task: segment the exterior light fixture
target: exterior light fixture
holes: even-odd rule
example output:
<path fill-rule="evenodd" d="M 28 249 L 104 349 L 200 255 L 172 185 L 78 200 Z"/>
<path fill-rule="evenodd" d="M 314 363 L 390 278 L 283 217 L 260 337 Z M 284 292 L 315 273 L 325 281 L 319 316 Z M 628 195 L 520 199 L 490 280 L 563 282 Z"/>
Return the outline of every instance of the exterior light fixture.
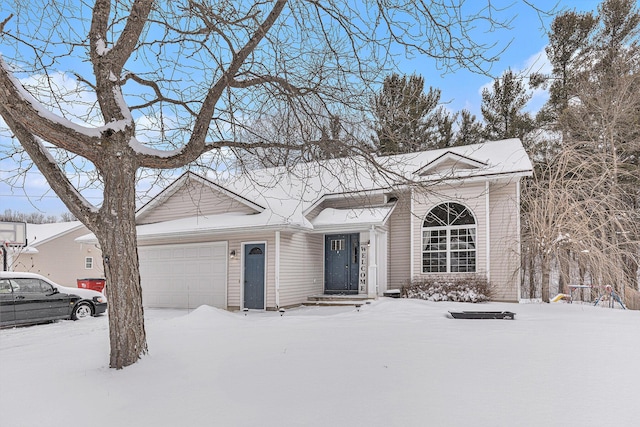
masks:
<path fill-rule="evenodd" d="M 236 255 L 236 250 L 234 249 L 230 251 L 230 259 L 235 259 Z"/>

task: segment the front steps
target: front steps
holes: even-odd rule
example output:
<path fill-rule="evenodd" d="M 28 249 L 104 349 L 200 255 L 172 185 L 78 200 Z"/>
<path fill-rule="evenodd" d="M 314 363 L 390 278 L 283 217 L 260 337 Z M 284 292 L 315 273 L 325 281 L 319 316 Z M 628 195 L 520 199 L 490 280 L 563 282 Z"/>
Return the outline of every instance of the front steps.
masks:
<path fill-rule="evenodd" d="M 366 295 L 359 295 L 355 294 L 351 295 L 335 294 L 326 295 L 324 294 L 317 295 L 309 296 L 303 305 L 308 306 L 350 306 L 359 307 L 365 304 L 369 304 L 376 299 L 375 298 L 371 298 Z"/>

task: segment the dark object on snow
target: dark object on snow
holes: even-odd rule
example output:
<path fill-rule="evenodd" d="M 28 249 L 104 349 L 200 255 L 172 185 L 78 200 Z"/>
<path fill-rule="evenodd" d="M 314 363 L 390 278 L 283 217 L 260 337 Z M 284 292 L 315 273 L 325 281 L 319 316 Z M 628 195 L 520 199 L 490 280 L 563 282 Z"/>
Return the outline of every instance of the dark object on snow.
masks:
<path fill-rule="evenodd" d="M 390 290 L 384 291 L 383 296 L 387 297 L 396 298 L 400 298 L 401 296 L 401 291 L 398 289 L 394 289 Z"/>
<path fill-rule="evenodd" d="M 450 311 L 451 316 L 456 319 L 502 319 L 513 320 L 515 317 L 515 313 L 507 311 L 474 311 L 452 312 Z"/>

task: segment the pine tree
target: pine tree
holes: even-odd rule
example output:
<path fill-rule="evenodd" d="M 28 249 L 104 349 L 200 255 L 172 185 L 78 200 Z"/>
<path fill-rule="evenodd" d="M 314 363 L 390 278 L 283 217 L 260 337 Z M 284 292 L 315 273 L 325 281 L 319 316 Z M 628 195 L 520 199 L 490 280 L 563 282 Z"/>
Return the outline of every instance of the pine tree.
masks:
<path fill-rule="evenodd" d="M 435 113 L 440 97 L 440 90 L 432 88 L 425 94 L 424 89 L 424 77 L 414 75 L 401 77 L 394 73 L 385 79 L 380 93 L 374 97 L 375 133 L 374 142 L 379 152 L 387 154 L 403 153 L 417 151 L 424 149 L 433 148 L 433 129 L 436 124 Z"/>
<path fill-rule="evenodd" d="M 534 128 L 533 120 L 529 114 L 522 111 L 531 97 L 522 81 L 509 69 L 503 73 L 502 77 L 494 80 L 492 90 L 484 89 L 482 93 L 482 101 L 481 110 L 485 123 L 483 134 L 488 139 L 495 139 L 522 138 Z"/>

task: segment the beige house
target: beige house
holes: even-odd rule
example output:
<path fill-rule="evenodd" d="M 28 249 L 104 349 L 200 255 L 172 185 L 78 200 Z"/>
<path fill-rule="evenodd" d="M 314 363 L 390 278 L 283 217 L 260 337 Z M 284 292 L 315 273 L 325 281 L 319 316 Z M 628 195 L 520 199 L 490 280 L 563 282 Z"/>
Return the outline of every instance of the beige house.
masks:
<path fill-rule="evenodd" d="M 520 180 L 532 172 L 531 163 L 520 141 L 513 139 L 467 146 L 377 158 L 375 166 L 354 157 L 299 165 L 291 170 L 280 168 L 256 170 L 225 182 L 216 182 L 187 172 L 137 212 L 137 224 L 141 276 L 144 306 L 194 308 L 202 304 L 228 309 L 274 309 L 302 304 L 315 295 L 340 294 L 375 298 L 390 289 L 397 289 L 412 278 L 433 275 L 462 276 L 480 274 L 488 278 L 494 289 L 494 300 L 519 301 Z M 95 237 L 88 235 L 76 240 L 86 246 L 95 243 Z"/>
<path fill-rule="evenodd" d="M 26 230 L 28 247 L 22 248 L 11 248 L 9 253 L 10 257 L 9 265 L 11 271 L 31 272 L 40 274 L 63 286 L 76 287 L 78 279 L 91 278 L 104 278 L 101 251 L 93 244 L 76 244 L 75 239 L 88 233 L 88 229 L 79 221 L 45 224 L 26 224 Z"/>

